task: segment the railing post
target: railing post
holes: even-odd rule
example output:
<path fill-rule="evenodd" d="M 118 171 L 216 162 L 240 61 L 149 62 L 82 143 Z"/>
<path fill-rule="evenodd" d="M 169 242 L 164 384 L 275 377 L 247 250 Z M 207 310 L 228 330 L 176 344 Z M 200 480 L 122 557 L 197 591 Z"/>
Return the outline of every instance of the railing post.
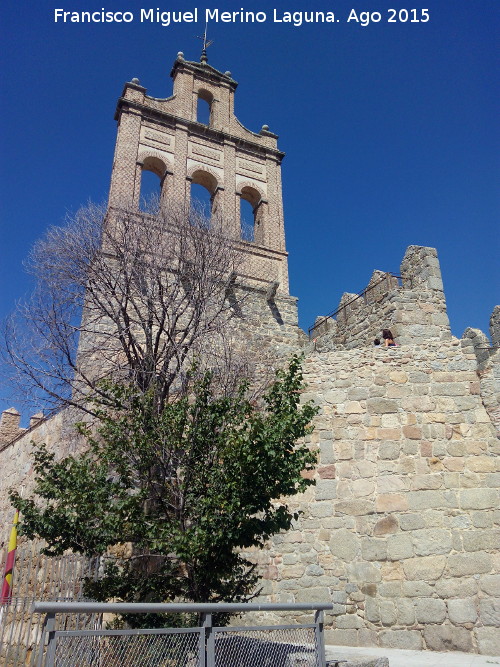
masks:
<path fill-rule="evenodd" d="M 318 655 L 318 659 L 317 661 L 318 667 L 326 667 L 325 651 L 324 632 L 324 614 L 322 610 L 317 610 L 314 617 L 316 638 L 316 642 Z"/>
<path fill-rule="evenodd" d="M 55 633 L 55 613 L 47 613 L 44 621 L 39 649 L 40 653 L 39 654 L 38 663 L 37 667 L 53 667 L 55 660 L 55 650 L 56 646 Z M 48 638 L 47 643 L 47 648 L 45 662 L 43 660 L 45 644 L 45 639 L 46 633 Z"/>
<path fill-rule="evenodd" d="M 199 646 L 199 654 L 198 658 L 197 667 L 206 667 L 207 638 L 208 634 L 207 628 L 210 626 L 210 622 L 207 618 L 208 614 L 204 612 L 200 614 L 200 623 Z"/>
<path fill-rule="evenodd" d="M 206 667 L 215 667 L 215 635 L 213 631 L 213 615 L 209 612 L 204 620 L 204 624 L 206 641 L 205 645 L 206 649 L 205 663 Z"/>

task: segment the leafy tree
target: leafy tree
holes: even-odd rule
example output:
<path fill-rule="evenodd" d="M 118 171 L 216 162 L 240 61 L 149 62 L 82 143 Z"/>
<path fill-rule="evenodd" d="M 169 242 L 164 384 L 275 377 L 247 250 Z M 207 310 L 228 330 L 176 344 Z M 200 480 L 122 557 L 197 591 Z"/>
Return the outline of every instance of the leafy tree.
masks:
<path fill-rule="evenodd" d="M 294 515 L 288 506 L 285 498 L 303 491 L 314 482 L 301 474 L 315 466 L 315 454 L 297 441 L 311 431 L 309 424 L 316 411 L 312 404 L 299 405 L 303 384 L 300 359 L 294 355 L 286 370 L 278 371 L 276 379 L 262 399 L 260 407 L 248 399 L 248 383 L 242 382 L 234 395 L 221 395 L 217 392 L 210 372 L 192 378 L 192 391 L 166 403 L 160 411 L 152 391 L 141 392 L 135 387 L 106 381 L 105 394 L 114 398 L 115 408 L 99 405 L 94 409 L 100 421 L 97 431 L 82 423 L 79 428 L 86 436 L 90 447 L 85 453 L 58 461 L 43 445 L 35 453 L 36 481 L 33 498 L 23 499 L 13 491 L 10 500 L 22 513 L 22 532 L 29 537 L 47 540 L 46 554 L 60 554 L 68 549 L 91 556 L 105 556 L 104 574 L 96 581 L 86 581 L 86 593 L 97 600 L 218 602 L 248 600 L 254 595 L 258 576 L 240 550 L 262 546 L 271 535 L 290 528 Z"/>

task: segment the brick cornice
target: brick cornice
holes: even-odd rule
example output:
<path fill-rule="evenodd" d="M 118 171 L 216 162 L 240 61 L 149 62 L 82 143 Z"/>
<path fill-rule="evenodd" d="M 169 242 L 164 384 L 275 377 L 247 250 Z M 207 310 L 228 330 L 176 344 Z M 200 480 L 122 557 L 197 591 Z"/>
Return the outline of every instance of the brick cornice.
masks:
<path fill-rule="evenodd" d="M 121 114 L 131 111 L 140 112 L 144 119 L 169 121 L 174 124 L 181 124 L 186 127 L 190 133 L 206 137 L 211 140 L 222 142 L 228 140 L 238 147 L 242 147 L 255 153 L 275 159 L 279 165 L 285 156 L 284 152 L 257 143 L 205 125 L 197 122 L 188 120 L 167 112 L 152 108 L 148 106 L 121 96 L 117 101 L 117 106 L 114 118 L 119 121 Z"/>

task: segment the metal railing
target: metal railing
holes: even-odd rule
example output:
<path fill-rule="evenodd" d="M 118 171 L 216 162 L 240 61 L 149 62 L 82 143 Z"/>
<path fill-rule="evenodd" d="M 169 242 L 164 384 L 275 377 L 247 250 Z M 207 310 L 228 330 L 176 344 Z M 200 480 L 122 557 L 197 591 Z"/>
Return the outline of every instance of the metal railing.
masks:
<path fill-rule="evenodd" d="M 341 304 L 336 310 L 325 316 L 308 329 L 309 338 L 312 338 L 313 332 L 330 319 L 335 317 L 355 302 L 362 298 L 366 303 L 368 294 L 377 287 L 381 287 L 384 282 L 387 286 L 387 291 L 395 287 L 401 287 L 402 276 L 389 272 L 385 272 L 383 277 L 376 282 L 368 286 L 363 290 L 355 295 L 352 299 Z"/>
<path fill-rule="evenodd" d="M 33 606 L 34 613 L 46 614 L 43 632 L 36 663 L 38 667 L 151 667 L 326 667 L 323 628 L 323 611 L 332 609 L 332 603 L 263 604 L 219 603 L 215 604 L 193 603 L 136 603 L 96 603 L 84 602 L 64 603 L 36 602 Z M 65 630 L 56 628 L 57 614 L 142 614 L 198 613 L 200 621 L 198 627 L 113 630 Z M 213 623 L 215 614 L 239 615 L 250 612 L 274 612 L 314 612 L 313 622 L 305 624 L 260 625 L 216 627 Z"/>

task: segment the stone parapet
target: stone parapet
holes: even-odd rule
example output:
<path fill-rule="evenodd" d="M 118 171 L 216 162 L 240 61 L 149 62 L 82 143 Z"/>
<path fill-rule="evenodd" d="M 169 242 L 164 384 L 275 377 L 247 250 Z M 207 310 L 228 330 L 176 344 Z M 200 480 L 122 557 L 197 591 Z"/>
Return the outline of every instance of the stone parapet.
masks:
<path fill-rule="evenodd" d="M 312 335 L 316 340 L 316 350 L 321 351 L 336 349 L 350 349 L 372 345 L 375 338 L 380 337 L 383 329 L 390 329 L 395 337 L 397 343 L 404 344 L 423 343 L 428 340 L 441 340 L 450 338 L 451 334 L 436 249 L 410 245 L 401 264 L 401 278 L 376 270 L 366 288 L 360 295 L 348 293 L 344 293 L 335 314 L 336 319 L 330 318 L 326 321 L 318 318 Z"/>
<path fill-rule="evenodd" d="M 491 342 L 493 346 L 500 346 L 500 305 L 496 305 L 491 315 L 490 320 L 490 330 Z"/>
<path fill-rule="evenodd" d="M 14 408 L 10 408 L 2 412 L 0 423 L 0 448 L 9 443 L 22 434 L 25 430 L 20 427 L 21 414 Z"/>

